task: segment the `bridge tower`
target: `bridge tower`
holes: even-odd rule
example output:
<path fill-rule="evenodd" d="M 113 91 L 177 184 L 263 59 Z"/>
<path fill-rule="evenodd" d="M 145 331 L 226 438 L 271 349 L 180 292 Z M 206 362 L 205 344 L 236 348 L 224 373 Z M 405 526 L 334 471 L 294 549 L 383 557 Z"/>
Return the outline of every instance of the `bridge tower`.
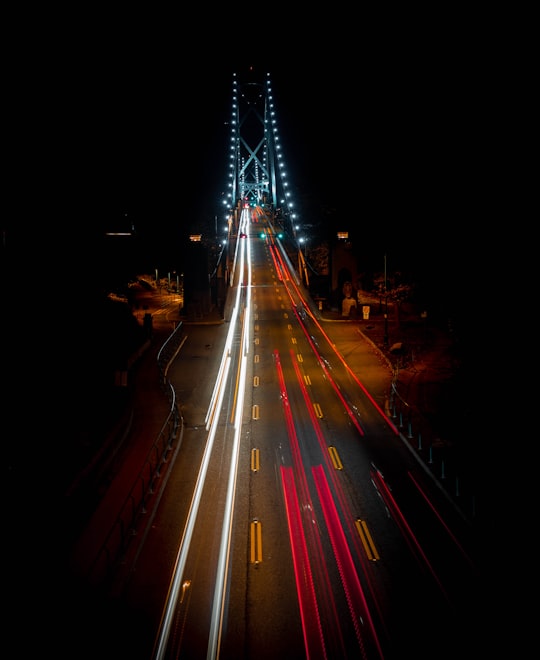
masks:
<path fill-rule="evenodd" d="M 274 210 L 280 205 L 284 205 L 287 197 L 283 175 L 279 167 L 280 147 L 275 115 L 270 76 L 268 72 L 264 80 L 258 80 L 252 66 L 241 81 L 235 73 L 233 77 L 233 91 L 228 183 L 227 203 L 231 209 L 243 204 L 268 206 Z"/>

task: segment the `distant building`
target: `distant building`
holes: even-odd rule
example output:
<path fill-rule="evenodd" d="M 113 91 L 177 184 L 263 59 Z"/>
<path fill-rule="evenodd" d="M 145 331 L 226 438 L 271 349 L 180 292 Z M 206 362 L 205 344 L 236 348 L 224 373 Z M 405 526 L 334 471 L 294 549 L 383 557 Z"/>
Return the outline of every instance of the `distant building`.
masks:
<path fill-rule="evenodd" d="M 355 288 L 358 282 L 358 268 L 357 259 L 353 251 L 351 242 L 347 241 L 338 241 L 332 246 L 331 263 L 331 287 L 333 292 L 337 291 L 341 295 L 345 282 L 351 282 Z"/>

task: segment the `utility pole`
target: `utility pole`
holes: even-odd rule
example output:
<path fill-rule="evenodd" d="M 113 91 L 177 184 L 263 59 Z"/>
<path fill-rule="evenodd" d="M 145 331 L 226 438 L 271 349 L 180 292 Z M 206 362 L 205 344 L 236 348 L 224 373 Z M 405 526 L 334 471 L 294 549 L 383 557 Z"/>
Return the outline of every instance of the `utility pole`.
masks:
<path fill-rule="evenodd" d="M 384 324 L 384 333 L 383 342 L 385 346 L 388 346 L 389 341 L 388 334 L 388 310 L 387 295 L 388 297 L 387 290 L 387 258 L 385 253 L 384 258 L 384 287 L 385 301 Z"/>

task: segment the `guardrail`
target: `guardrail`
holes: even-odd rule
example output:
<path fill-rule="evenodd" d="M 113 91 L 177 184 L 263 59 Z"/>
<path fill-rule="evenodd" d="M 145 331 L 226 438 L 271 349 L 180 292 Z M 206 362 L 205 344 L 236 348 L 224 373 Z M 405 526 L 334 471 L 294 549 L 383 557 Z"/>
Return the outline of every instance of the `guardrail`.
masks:
<path fill-rule="evenodd" d="M 183 419 L 180 412 L 174 388 L 167 378 L 168 368 L 176 356 L 182 344 L 182 323 L 179 324 L 158 352 L 157 360 L 161 386 L 170 403 L 169 412 L 133 484 L 107 537 L 89 571 L 89 579 L 98 584 L 109 583 L 115 576 L 118 565 L 126 555 L 133 539 L 137 534 L 143 518 L 147 519 L 147 513 L 164 475 L 163 468 L 170 464 L 168 459 L 175 446 L 181 442 L 183 431 Z"/>

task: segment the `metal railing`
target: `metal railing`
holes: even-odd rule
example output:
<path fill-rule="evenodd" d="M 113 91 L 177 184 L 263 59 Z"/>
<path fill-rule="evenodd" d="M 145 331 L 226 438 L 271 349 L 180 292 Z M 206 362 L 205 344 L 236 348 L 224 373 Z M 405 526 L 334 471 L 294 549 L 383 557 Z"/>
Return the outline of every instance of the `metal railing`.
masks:
<path fill-rule="evenodd" d="M 183 430 L 183 419 L 180 412 L 174 388 L 167 378 L 168 368 L 176 356 L 183 342 L 181 322 L 158 351 L 157 361 L 160 374 L 160 383 L 164 393 L 169 399 L 170 407 L 166 418 L 114 522 L 89 571 L 89 576 L 94 583 L 107 584 L 114 578 L 118 565 L 125 557 L 133 539 L 141 526 L 141 522 L 147 515 L 164 474 L 164 469 L 168 464 L 170 455 L 176 445 L 181 441 Z"/>

